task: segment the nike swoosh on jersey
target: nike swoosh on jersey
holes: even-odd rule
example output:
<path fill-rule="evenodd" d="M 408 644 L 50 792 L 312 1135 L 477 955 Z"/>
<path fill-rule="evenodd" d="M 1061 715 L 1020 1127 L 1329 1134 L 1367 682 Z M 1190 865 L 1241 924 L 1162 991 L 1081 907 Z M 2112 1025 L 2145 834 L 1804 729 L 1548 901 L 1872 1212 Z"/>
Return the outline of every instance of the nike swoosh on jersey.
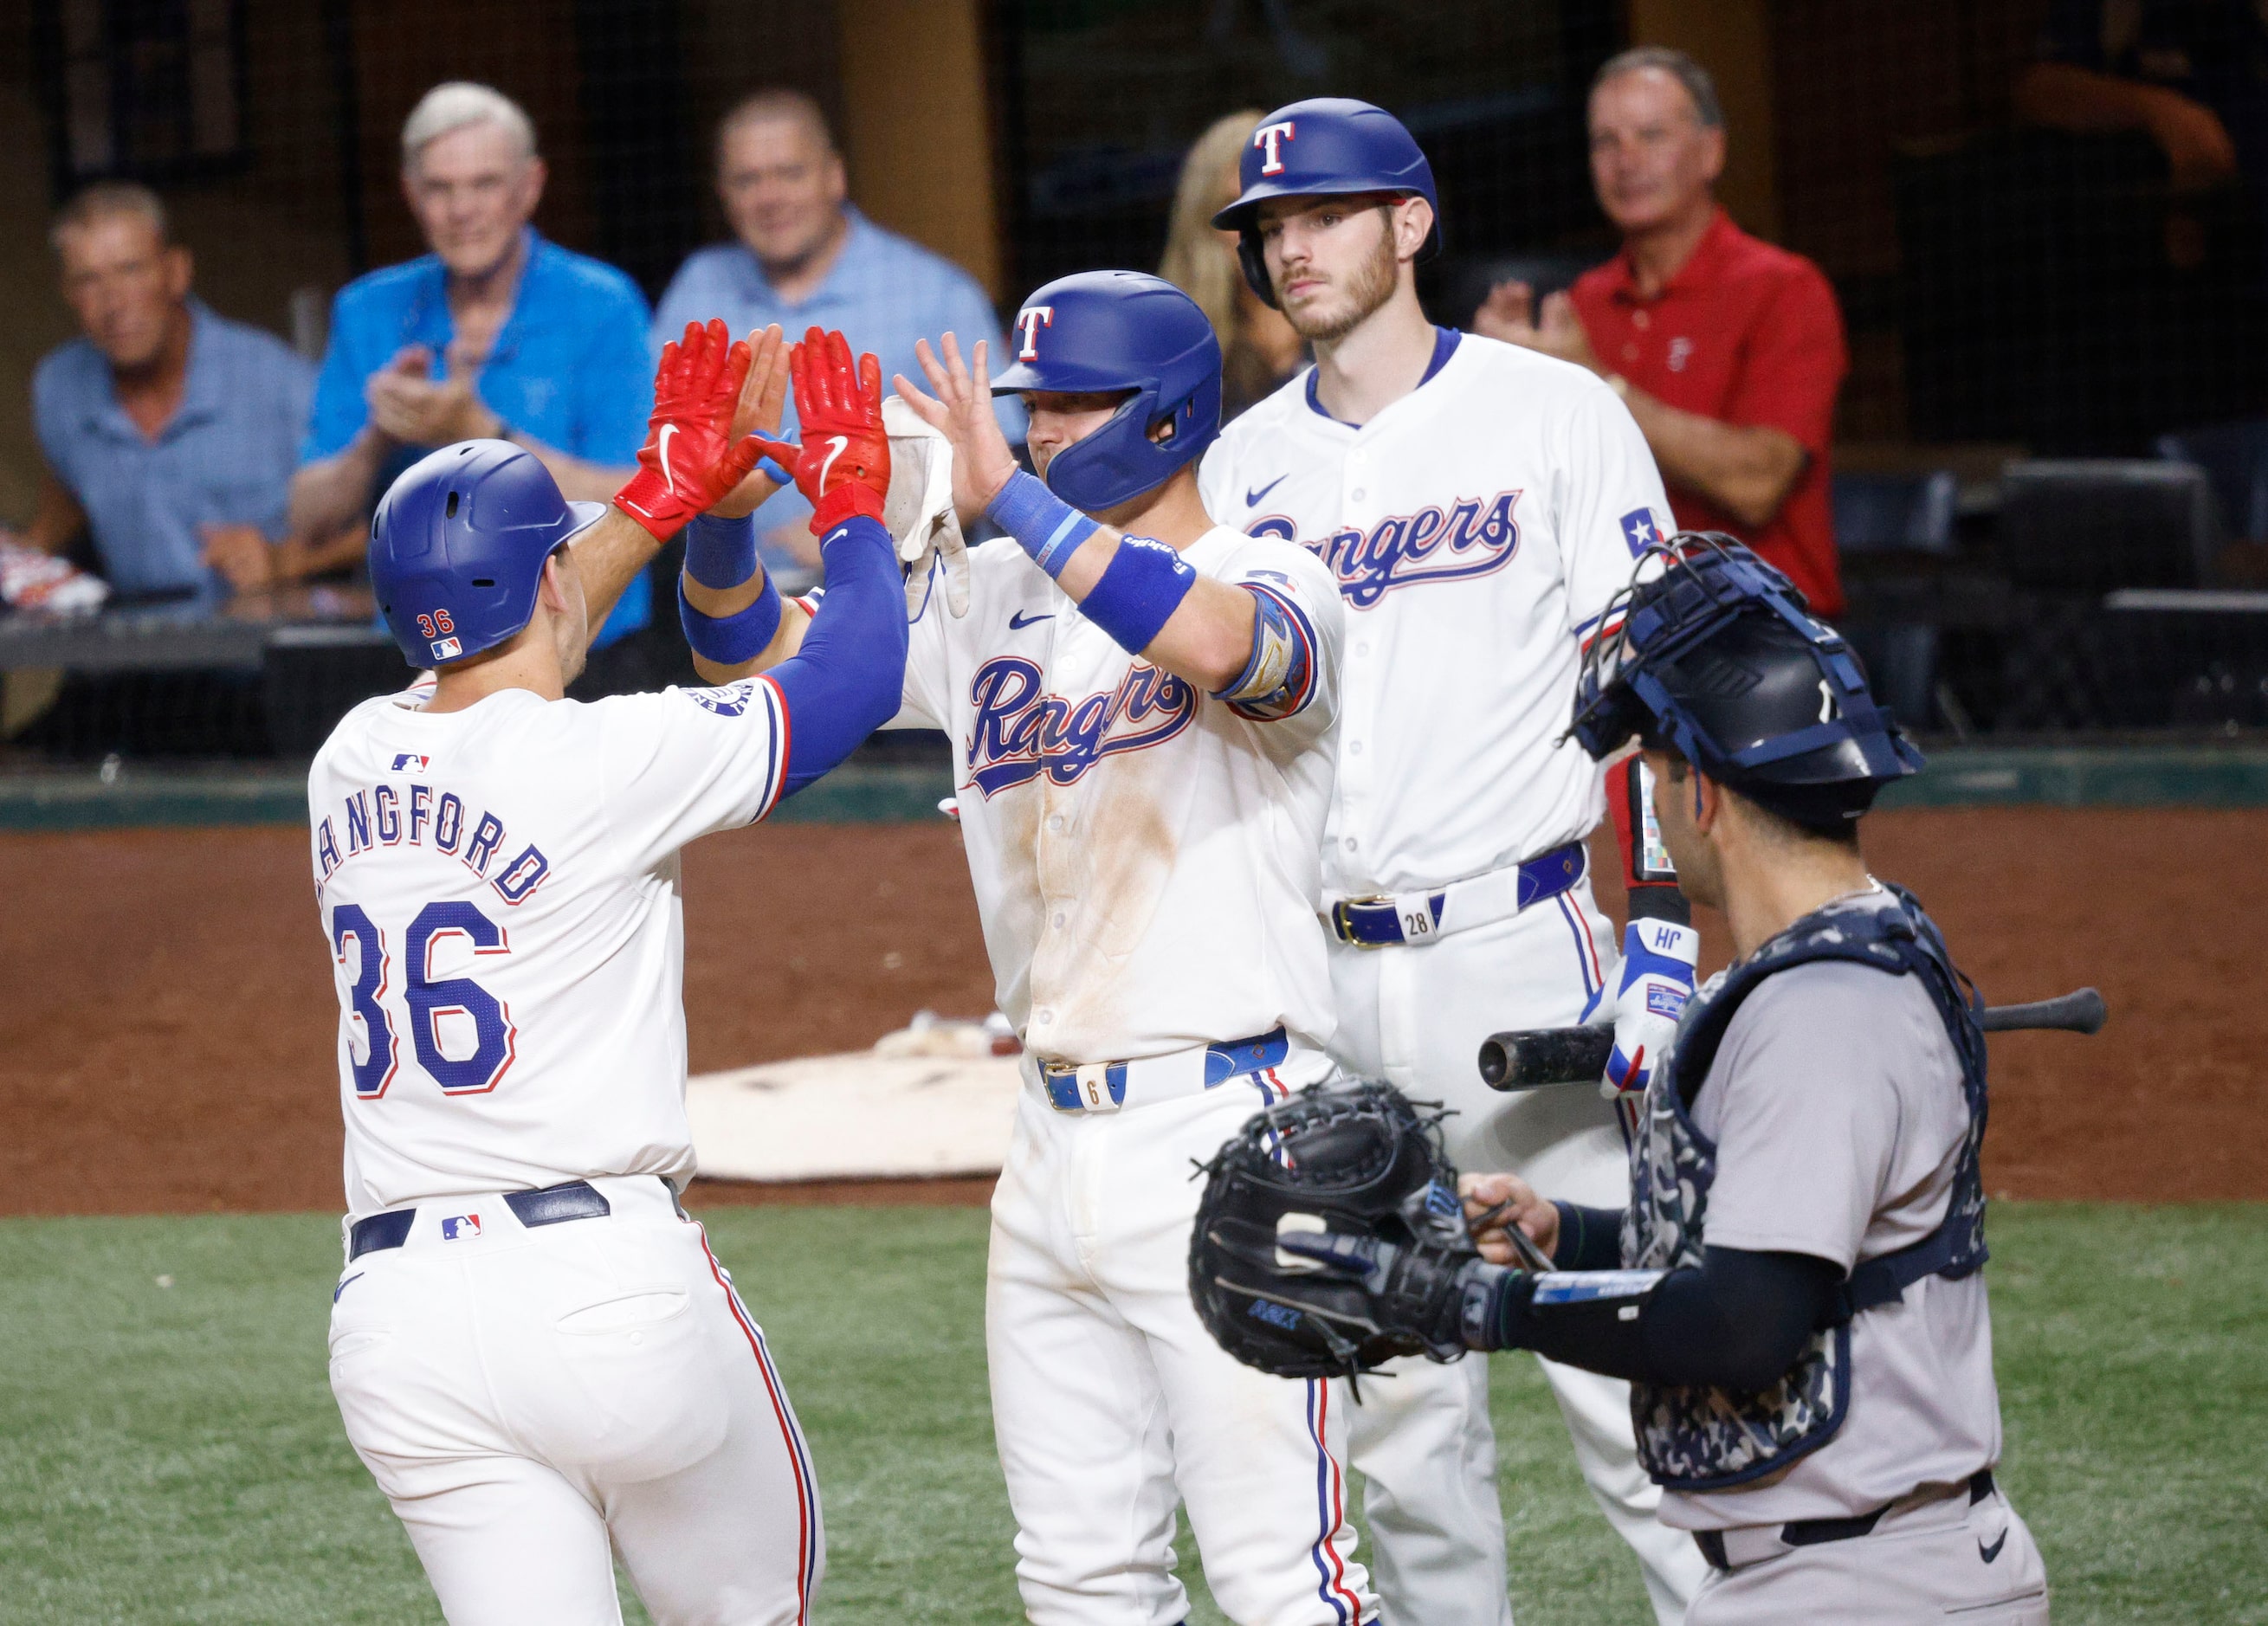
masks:
<path fill-rule="evenodd" d="M 1248 507 L 1256 507 L 1289 475 L 1279 475 L 1276 479 L 1257 489 L 1248 489 L 1246 502 Z"/>
<path fill-rule="evenodd" d="M 1019 630 L 1040 622 L 1053 618 L 1053 613 L 1047 613 L 1027 616 L 1021 612 L 1012 613 L 1009 624 L 1010 630 Z"/>
<path fill-rule="evenodd" d="M 1980 1541 L 1978 1544 L 1980 1557 L 1984 1563 L 1989 1564 L 1994 1562 L 2005 1546 L 2008 1534 L 2007 1530 L 2004 1529 L 1999 1537 L 1988 1548 Z"/>
<path fill-rule="evenodd" d="M 657 445 L 657 456 L 665 479 L 666 488 L 672 495 L 675 495 L 674 475 L 669 463 L 668 452 L 670 438 L 677 431 L 677 426 L 673 423 L 664 423 L 659 432 Z"/>

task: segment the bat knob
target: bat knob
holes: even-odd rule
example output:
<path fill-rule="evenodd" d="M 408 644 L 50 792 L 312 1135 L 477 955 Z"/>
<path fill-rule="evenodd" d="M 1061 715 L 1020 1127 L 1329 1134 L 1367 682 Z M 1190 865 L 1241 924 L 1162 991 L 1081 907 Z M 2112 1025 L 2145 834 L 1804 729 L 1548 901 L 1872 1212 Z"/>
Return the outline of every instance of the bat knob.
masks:
<path fill-rule="evenodd" d="M 1484 1083 L 1493 1088 L 1501 1088 L 1509 1078 L 1511 1071 L 1511 1058 L 1500 1036 L 1491 1036 L 1481 1045 L 1478 1056 L 1478 1069 Z"/>

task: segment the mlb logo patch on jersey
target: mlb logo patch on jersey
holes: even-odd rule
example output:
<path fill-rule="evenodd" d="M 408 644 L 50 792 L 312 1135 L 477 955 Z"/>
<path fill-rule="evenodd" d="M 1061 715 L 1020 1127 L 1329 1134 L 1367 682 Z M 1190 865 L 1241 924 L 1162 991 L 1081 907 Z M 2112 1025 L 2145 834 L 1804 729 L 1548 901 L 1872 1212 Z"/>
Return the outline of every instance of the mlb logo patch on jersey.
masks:
<path fill-rule="evenodd" d="M 423 774 L 430 765 L 430 755 L 412 753 L 398 753 L 392 758 L 391 771 Z"/>
<path fill-rule="evenodd" d="M 755 680 L 743 680 L 720 688 L 683 689 L 679 692 L 697 705 L 720 717 L 737 717 L 745 713 L 755 692 Z"/>
<path fill-rule="evenodd" d="M 459 658 L 462 653 L 461 641 L 454 636 L 431 641 L 430 646 L 432 658 L 438 661 Z"/>
<path fill-rule="evenodd" d="M 441 1221 L 442 1239 L 446 1241 L 476 1239 L 481 1233 L 481 1222 L 478 1214 L 447 1217 Z"/>
<path fill-rule="evenodd" d="M 1636 559 L 1650 548 L 1660 546 L 1663 541 L 1650 510 L 1643 507 L 1622 516 L 1619 526 L 1631 556 Z"/>

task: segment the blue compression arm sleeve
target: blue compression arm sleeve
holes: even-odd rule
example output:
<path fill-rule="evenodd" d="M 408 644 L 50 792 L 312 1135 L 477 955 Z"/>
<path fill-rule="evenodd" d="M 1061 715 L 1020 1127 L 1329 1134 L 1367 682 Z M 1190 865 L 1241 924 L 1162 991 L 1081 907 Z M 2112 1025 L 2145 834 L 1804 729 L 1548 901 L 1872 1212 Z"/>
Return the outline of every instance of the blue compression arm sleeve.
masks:
<path fill-rule="evenodd" d="M 891 539 L 879 521 L 855 515 L 836 527 L 822 543 L 828 591 L 796 653 L 770 673 L 786 704 L 790 729 L 785 791 L 792 795 L 832 769 L 901 709 L 909 636 L 902 577 Z"/>

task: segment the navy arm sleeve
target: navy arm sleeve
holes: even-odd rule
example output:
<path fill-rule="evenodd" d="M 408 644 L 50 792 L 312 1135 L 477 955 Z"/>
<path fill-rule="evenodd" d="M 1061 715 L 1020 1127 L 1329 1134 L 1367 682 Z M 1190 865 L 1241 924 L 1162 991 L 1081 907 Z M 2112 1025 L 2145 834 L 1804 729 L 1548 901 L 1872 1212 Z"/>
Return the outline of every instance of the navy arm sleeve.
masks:
<path fill-rule="evenodd" d="M 1559 1234 L 1552 1262 L 1561 1269 L 1568 1271 L 1608 1270 L 1621 1268 L 1620 1237 L 1623 1211 L 1617 1209 L 1587 1207 L 1555 1200 L 1560 1220 Z"/>
<path fill-rule="evenodd" d="M 777 687 L 789 718 L 785 794 L 792 794 L 834 768 L 871 733 L 895 717 L 901 704 L 909 638 L 902 576 L 890 537 L 879 521 L 856 515 L 836 528 L 822 544 L 828 591 L 796 654 L 766 674 Z"/>
<path fill-rule="evenodd" d="M 1668 1385 L 1705 1386 L 1750 1392 L 1768 1387 L 1792 1367 L 1807 1338 L 1824 1320 L 1843 1272 L 1834 1262 L 1799 1253 L 1753 1251 L 1709 1247 L 1700 1268 L 1670 1271 L 1642 1298 L 1636 1318 L 1624 1320 L 1611 1302 L 1536 1307 L 1530 1301 L 1537 1277 L 1510 1272 L 1494 1317 L 1498 1348 L 1530 1348 L 1546 1357 L 1616 1377 Z"/>

